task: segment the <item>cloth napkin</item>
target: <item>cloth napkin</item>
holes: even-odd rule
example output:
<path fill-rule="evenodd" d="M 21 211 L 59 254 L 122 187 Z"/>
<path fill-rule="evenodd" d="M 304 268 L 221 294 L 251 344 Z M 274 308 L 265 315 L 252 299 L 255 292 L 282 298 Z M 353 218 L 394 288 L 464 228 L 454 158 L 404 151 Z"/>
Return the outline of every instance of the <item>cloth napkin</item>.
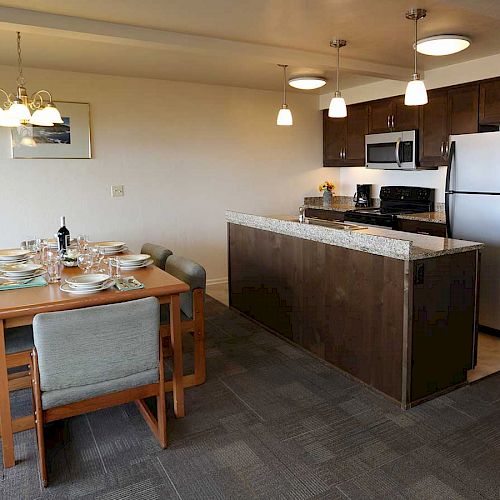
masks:
<path fill-rule="evenodd" d="M 144 284 L 143 284 L 137 280 L 132 276 L 129 277 L 125 278 L 119 278 L 115 279 L 115 283 L 116 289 L 117 287 L 119 291 L 128 291 L 133 290 L 140 289 L 144 288 Z"/>
<path fill-rule="evenodd" d="M 22 288 L 38 287 L 47 285 L 46 279 L 42 276 L 40 276 L 35 278 L 27 283 L 17 283 L 9 282 L 3 285 L 0 280 L 0 291 L 7 290 Z"/>

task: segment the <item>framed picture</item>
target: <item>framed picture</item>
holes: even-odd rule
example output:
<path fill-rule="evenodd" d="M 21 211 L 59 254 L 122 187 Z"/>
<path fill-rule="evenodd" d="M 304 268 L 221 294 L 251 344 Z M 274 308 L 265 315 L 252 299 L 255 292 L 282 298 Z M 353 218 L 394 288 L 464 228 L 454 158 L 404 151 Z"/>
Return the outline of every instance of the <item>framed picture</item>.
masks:
<path fill-rule="evenodd" d="M 52 127 L 32 125 L 25 125 L 11 129 L 12 153 L 12 159 L 54 159 L 58 158 L 67 159 L 91 159 L 90 108 L 89 103 L 62 102 L 54 101 L 63 119 L 63 124 L 56 124 Z"/>

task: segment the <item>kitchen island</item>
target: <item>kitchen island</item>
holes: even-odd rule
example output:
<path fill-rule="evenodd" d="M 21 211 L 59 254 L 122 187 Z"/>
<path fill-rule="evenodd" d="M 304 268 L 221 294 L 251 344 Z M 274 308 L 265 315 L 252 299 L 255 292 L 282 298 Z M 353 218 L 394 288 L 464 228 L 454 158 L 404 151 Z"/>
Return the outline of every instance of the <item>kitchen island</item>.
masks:
<path fill-rule="evenodd" d="M 227 211 L 228 230 L 230 306 L 391 398 L 406 408 L 466 383 L 467 371 L 475 365 L 477 333 L 477 310 L 479 255 L 482 244 L 356 225 L 348 225 L 322 221 L 298 222 L 297 217 L 266 217 Z"/>

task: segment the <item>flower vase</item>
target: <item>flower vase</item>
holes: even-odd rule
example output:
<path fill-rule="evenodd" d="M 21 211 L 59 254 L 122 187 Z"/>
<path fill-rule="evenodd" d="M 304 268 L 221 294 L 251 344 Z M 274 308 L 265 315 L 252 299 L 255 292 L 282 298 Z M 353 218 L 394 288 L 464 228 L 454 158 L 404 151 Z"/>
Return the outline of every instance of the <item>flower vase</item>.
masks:
<path fill-rule="evenodd" d="M 324 190 L 323 193 L 323 206 L 331 206 L 333 198 L 332 193 L 332 192 L 328 190 Z"/>

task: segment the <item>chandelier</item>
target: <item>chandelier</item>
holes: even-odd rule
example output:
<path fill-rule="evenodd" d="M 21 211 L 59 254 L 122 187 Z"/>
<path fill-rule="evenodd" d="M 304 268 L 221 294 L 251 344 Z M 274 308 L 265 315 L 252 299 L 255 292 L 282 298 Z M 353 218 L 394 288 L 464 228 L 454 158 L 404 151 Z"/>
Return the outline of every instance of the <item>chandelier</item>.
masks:
<path fill-rule="evenodd" d="M 18 78 L 16 94 L 9 93 L 0 87 L 0 96 L 2 92 L 6 99 L 0 107 L 0 126 L 7 127 L 18 127 L 22 125 L 29 125 L 52 126 L 58 123 L 63 123 L 60 113 L 53 102 L 51 93 L 46 90 L 38 90 L 29 97 L 25 85 L 25 80 L 23 74 L 21 44 L 21 34 L 17 31 Z"/>

